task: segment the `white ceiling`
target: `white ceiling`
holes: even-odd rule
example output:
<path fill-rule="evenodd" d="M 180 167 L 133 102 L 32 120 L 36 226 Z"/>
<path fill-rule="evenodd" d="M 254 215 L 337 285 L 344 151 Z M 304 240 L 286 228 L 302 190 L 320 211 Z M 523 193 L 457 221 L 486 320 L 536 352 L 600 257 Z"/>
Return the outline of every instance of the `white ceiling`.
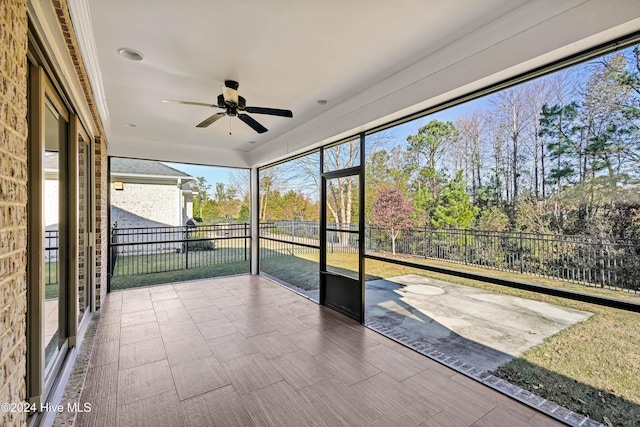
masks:
<path fill-rule="evenodd" d="M 634 0 L 533 0 L 268 0 L 223 1 L 219 0 L 69 0 L 71 13 L 107 135 L 109 155 L 215 165 L 245 167 L 259 165 L 411 113 L 640 29 L 640 1 Z M 214 103 L 224 79 L 237 80 L 248 105 L 292 109 L 293 119 L 255 114 L 251 115 L 270 130 L 260 135 L 236 118 L 224 118 L 202 130 L 194 125 L 219 110 L 196 106 L 163 104 L 162 98 Z M 116 52 L 123 47 L 136 49 L 145 56 L 141 62 L 127 61 Z M 324 107 L 316 102 L 321 99 L 330 100 Z"/>

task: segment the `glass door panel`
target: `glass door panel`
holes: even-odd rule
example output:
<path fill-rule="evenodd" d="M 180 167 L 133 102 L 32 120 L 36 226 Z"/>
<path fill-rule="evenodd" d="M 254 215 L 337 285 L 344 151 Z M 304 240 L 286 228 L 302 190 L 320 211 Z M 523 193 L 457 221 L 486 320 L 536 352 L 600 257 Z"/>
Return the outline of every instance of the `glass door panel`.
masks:
<path fill-rule="evenodd" d="M 359 250 L 358 245 L 359 229 L 358 225 L 359 213 L 359 176 L 355 175 L 326 179 L 326 207 L 327 215 L 325 224 L 327 236 L 326 248 L 327 254 L 327 271 L 354 279 L 359 281 Z"/>
<path fill-rule="evenodd" d="M 360 139 L 357 138 L 324 148 L 324 159 L 323 172 L 328 172 L 342 170 L 360 166 Z"/>
<path fill-rule="evenodd" d="M 352 167 L 348 169 L 326 172 L 322 175 L 321 226 L 320 298 L 320 303 L 361 322 L 363 318 L 363 290 L 361 276 L 361 267 L 360 244 L 361 228 L 359 211 L 360 207 L 360 168 Z"/>
<path fill-rule="evenodd" d="M 49 370 L 51 364 L 62 343 L 60 336 L 60 321 L 62 317 L 60 309 L 60 298 L 61 272 L 63 265 L 60 234 L 61 234 L 60 226 L 64 220 L 64 204 L 66 189 L 64 174 L 59 173 L 63 170 L 61 148 L 66 142 L 67 123 L 50 102 L 45 102 L 45 130 L 44 187 L 45 191 L 44 202 L 44 214 L 45 226 L 44 239 L 45 255 L 43 307 L 45 361 L 44 359 L 45 373 Z"/>

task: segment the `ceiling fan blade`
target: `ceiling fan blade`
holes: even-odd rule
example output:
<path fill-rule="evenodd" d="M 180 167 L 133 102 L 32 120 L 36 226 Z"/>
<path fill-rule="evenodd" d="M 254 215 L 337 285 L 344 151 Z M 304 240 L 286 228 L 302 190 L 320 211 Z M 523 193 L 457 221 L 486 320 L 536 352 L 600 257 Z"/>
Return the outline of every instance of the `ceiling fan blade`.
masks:
<path fill-rule="evenodd" d="M 250 113 L 264 114 L 285 117 L 289 117 L 289 118 L 293 117 L 292 111 L 288 110 L 260 107 L 253 107 L 247 106 L 244 110 Z"/>
<path fill-rule="evenodd" d="M 204 103 L 187 101 L 175 100 L 162 100 L 161 102 L 169 104 L 174 104 L 193 105 L 209 107 L 217 107 L 217 105 L 215 105 Z"/>
<path fill-rule="evenodd" d="M 258 133 L 263 133 L 267 132 L 267 129 L 253 118 L 246 114 L 238 114 L 238 118 L 241 120 L 253 129 Z"/>
<path fill-rule="evenodd" d="M 245 107 L 245 111 L 248 113 L 264 114 L 268 114 L 272 116 L 289 117 L 293 117 L 293 113 L 289 110 L 281 110 L 278 108 L 254 107 Z"/>
<path fill-rule="evenodd" d="M 204 120 L 195 127 L 201 128 L 203 128 L 207 127 L 219 119 L 225 116 L 227 114 L 225 113 L 217 113 L 213 115 Z"/>

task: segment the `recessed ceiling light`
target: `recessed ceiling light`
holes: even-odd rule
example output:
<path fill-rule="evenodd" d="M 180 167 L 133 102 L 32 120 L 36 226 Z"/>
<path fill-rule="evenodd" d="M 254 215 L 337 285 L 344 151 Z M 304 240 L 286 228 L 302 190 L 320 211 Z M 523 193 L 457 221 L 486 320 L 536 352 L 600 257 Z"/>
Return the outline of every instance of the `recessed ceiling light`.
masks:
<path fill-rule="evenodd" d="M 322 105 L 326 105 L 330 102 L 328 100 L 320 99 L 322 100 L 317 100 L 317 104 Z"/>
<path fill-rule="evenodd" d="M 137 126 L 137 125 L 132 123 L 124 123 L 124 126 L 134 128 L 138 127 Z"/>
<path fill-rule="evenodd" d="M 127 48 L 120 48 L 117 52 L 122 56 L 127 59 L 134 61 L 141 61 L 145 58 L 144 57 L 141 53 L 133 49 Z"/>

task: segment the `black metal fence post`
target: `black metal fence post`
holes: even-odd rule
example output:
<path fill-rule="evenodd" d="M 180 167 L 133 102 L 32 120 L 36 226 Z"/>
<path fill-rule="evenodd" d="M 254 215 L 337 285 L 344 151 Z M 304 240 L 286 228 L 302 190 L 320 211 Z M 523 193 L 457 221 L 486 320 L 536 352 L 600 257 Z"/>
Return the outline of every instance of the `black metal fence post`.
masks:
<path fill-rule="evenodd" d="M 115 271 L 115 267 L 118 256 L 118 250 L 117 246 L 112 245 L 118 243 L 117 230 L 114 226 L 111 235 L 111 245 L 109 245 L 110 252 L 110 261 L 108 273 L 108 277 L 113 277 Z"/>
<path fill-rule="evenodd" d="M 245 221 L 244 226 L 244 259 L 246 262 L 247 258 L 247 224 Z"/>
<path fill-rule="evenodd" d="M 523 233 L 521 230 L 520 234 L 519 247 L 520 267 L 520 273 L 524 273 L 524 257 L 523 238 Z"/>
<path fill-rule="evenodd" d="M 604 244 L 602 236 L 599 239 L 599 261 L 601 274 L 600 275 L 600 282 L 601 288 L 604 288 L 606 283 L 605 278 L 605 272 L 604 251 Z"/>
<path fill-rule="evenodd" d="M 468 231 L 466 228 L 464 231 L 464 260 L 465 264 L 468 264 Z"/>
<path fill-rule="evenodd" d="M 185 225 L 185 269 L 189 270 L 189 232 L 187 227 Z"/>

